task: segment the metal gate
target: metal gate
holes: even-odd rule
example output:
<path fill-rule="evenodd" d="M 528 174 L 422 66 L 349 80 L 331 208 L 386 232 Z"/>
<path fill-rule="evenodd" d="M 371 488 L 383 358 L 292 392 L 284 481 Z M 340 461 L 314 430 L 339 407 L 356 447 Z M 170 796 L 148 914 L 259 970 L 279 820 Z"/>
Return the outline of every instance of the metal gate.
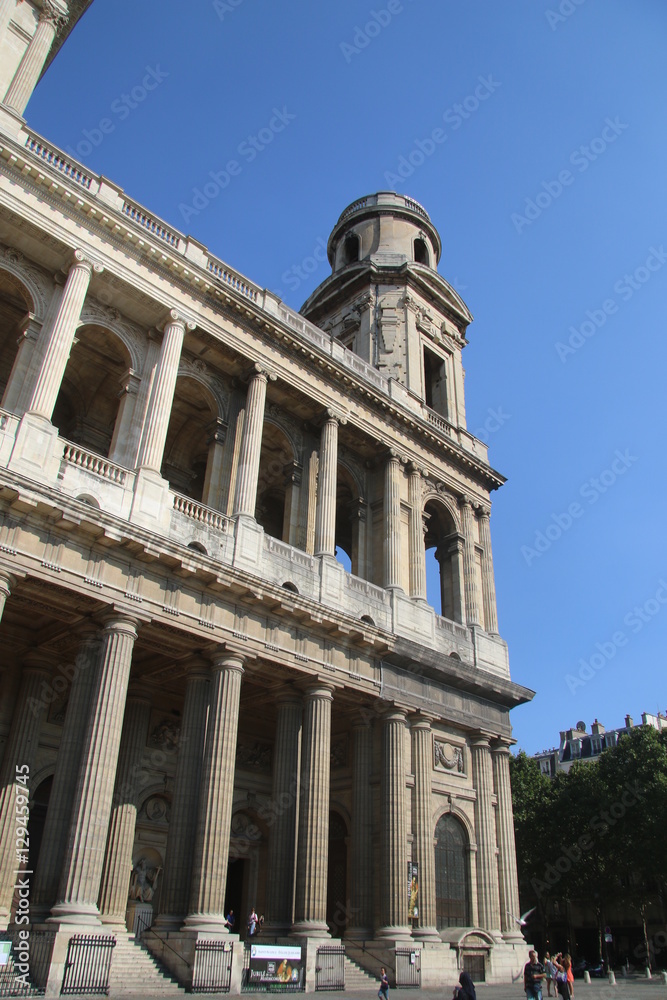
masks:
<path fill-rule="evenodd" d="M 481 983 L 485 982 L 485 958 L 484 954 L 472 954 L 465 952 L 463 954 L 463 967 L 469 974 L 474 983 Z"/>
<path fill-rule="evenodd" d="M 23 996 L 40 996 L 44 994 L 55 936 L 54 932 L 30 930 L 28 937 L 20 937 L 18 931 L 0 932 L 0 998 Z"/>
<path fill-rule="evenodd" d="M 345 986 L 345 951 L 343 945 L 318 946 L 315 973 L 316 971 L 316 990 L 343 990 Z"/>
<path fill-rule="evenodd" d="M 421 988 L 421 951 L 408 948 L 397 948 L 395 952 L 396 960 L 396 988 Z"/>
<path fill-rule="evenodd" d="M 78 994 L 108 994 L 111 962 L 116 940 L 114 936 L 84 935 L 75 935 L 69 941 L 63 981 L 61 991 L 61 995 Z"/>
<path fill-rule="evenodd" d="M 230 992 L 233 954 L 233 943 L 219 940 L 197 941 L 195 945 L 195 955 L 191 993 L 215 993 Z"/>

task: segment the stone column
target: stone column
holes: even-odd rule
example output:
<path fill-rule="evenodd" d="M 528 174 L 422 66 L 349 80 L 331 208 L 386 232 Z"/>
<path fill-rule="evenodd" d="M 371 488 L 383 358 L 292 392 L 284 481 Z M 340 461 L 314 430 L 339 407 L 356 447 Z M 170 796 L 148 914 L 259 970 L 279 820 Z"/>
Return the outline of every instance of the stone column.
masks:
<path fill-rule="evenodd" d="M 337 459 L 339 418 L 329 409 L 326 420 L 322 428 L 320 445 L 315 536 L 315 555 L 335 555 L 336 490 L 337 484 Z"/>
<path fill-rule="evenodd" d="M 54 40 L 61 15 L 49 0 L 45 0 L 35 33 L 30 41 L 3 101 L 4 105 L 22 116 L 24 111 L 38 81 Z"/>
<path fill-rule="evenodd" d="M 208 506 L 218 511 L 223 510 L 223 482 L 224 448 L 227 430 L 227 424 L 218 417 L 209 428 L 208 449 L 207 463 L 202 498 L 202 502 Z"/>
<path fill-rule="evenodd" d="M 480 926 L 488 931 L 500 930 L 500 923 L 495 819 L 492 801 L 493 787 L 492 767 L 489 740 L 486 736 L 478 736 L 471 741 L 473 784 L 476 792 L 475 813 L 475 823 L 477 843 L 477 873 L 478 909 Z"/>
<path fill-rule="evenodd" d="M 30 312 L 21 323 L 21 331 L 17 341 L 18 347 L 10 375 L 7 382 L 1 405 L 3 409 L 13 412 L 19 412 L 18 402 L 21 395 L 34 350 L 39 339 L 42 325 L 36 321 Z"/>
<path fill-rule="evenodd" d="M 185 922 L 186 926 L 196 930 L 226 933 L 224 907 L 229 850 L 240 696 L 243 671 L 243 656 L 221 648 L 214 656 L 211 677 L 209 713 L 202 772 L 197 831 L 194 849 L 190 903 L 190 912 Z"/>
<path fill-rule="evenodd" d="M 330 792 L 330 758 L 332 689 L 324 683 L 307 688 L 305 699 L 305 714 L 302 744 L 301 791 L 299 819 L 298 854 L 296 879 L 295 922 L 292 928 L 292 934 L 313 937 L 327 937 L 329 933 L 326 918 Z"/>
<path fill-rule="evenodd" d="M 192 866 L 192 849 L 197 831 L 197 820 L 208 703 L 210 670 L 203 660 L 194 666 L 188 673 L 173 793 L 165 862 L 160 899 L 160 912 L 155 923 L 157 928 L 178 930 L 187 914 Z"/>
<path fill-rule="evenodd" d="M 79 773 L 82 751 L 88 723 L 91 695 L 96 680 L 101 646 L 100 629 L 91 622 L 82 631 L 81 644 L 75 660 L 74 670 L 60 742 L 53 781 L 31 901 L 31 913 L 35 921 L 39 922 L 46 917 L 56 900 L 66 846 L 76 788 L 75 776 Z"/>
<path fill-rule="evenodd" d="M 462 517 L 462 530 L 464 537 L 464 550 L 463 554 L 466 625 L 480 625 L 479 600 L 477 581 L 474 532 L 474 520 L 471 502 L 467 498 L 463 498 L 460 502 Z"/>
<path fill-rule="evenodd" d="M 97 680 L 92 694 L 89 721 L 83 748 L 66 854 L 64 861 L 57 902 L 49 919 L 62 924 L 99 924 L 98 898 L 115 780 L 133 648 L 137 637 L 138 621 L 130 616 L 115 614 L 107 619 L 102 634 L 102 645 Z"/>
<path fill-rule="evenodd" d="M 69 270 L 68 276 L 56 316 L 52 325 L 46 334 L 47 340 L 40 367 L 27 409 L 31 413 L 37 414 L 50 421 L 60 388 L 74 338 L 81 311 L 93 271 L 99 273 L 103 270 L 102 266 L 87 258 L 82 250 L 77 250 L 74 255 L 75 259 Z"/>
<path fill-rule="evenodd" d="M 250 380 L 247 394 L 239 458 L 237 470 L 235 498 L 233 508 L 233 514 L 247 515 L 254 518 L 256 505 L 264 414 L 267 386 L 270 374 L 256 364 L 256 371 Z"/>
<path fill-rule="evenodd" d="M 190 330 L 194 329 L 195 324 L 188 322 L 176 310 L 171 310 L 169 318 L 164 327 L 164 333 L 150 398 L 137 460 L 137 468 L 149 469 L 160 474 L 180 359 L 186 329 Z"/>
<path fill-rule="evenodd" d="M 0 570 L 0 622 L 4 612 L 4 608 L 7 600 L 16 584 L 16 579 L 12 574 L 5 570 Z"/>
<path fill-rule="evenodd" d="M 128 884 L 131 870 L 137 811 L 137 800 L 140 789 L 137 774 L 141 769 L 142 757 L 147 741 L 152 701 L 147 693 L 131 691 L 128 696 L 119 751 L 116 781 L 98 904 L 103 923 L 119 925 L 124 928 L 128 897 Z"/>
<path fill-rule="evenodd" d="M 519 897 L 515 839 L 509 765 L 509 742 L 500 739 L 492 748 L 492 755 L 494 782 L 497 800 L 497 831 L 499 852 L 500 900 L 500 924 L 504 936 L 509 938 L 524 939 L 513 917 L 519 915 Z"/>
<path fill-rule="evenodd" d="M 436 925 L 434 830 L 432 826 L 432 786 L 433 752 L 431 720 L 421 715 L 412 716 L 411 723 L 413 770 L 415 779 L 413 802 L 413 855 L 419 866 L 418 921 L 413 933 L 416 938 L 440 940 Z"/>
<path fill-rule="evenodd" d="M 36 757 L 40 732 L 47 704 L 43 689 L 50 676 L 49 662 L 38 654 L 28 654 L 23 668 L 17 701 L 12 713 L 12 721 L 0 768 L 0 930 L 5 930 L 8 924 L 14 891 L 15 870 L 19 868 L 19 860 L 16 854 L 16 790 L 31 792 L 31 775 Z M 16 784 L 17 775 L 27 776 L 27 784 Z"/>
<path fill-rule="evenodd" d="M 425 600 L 427 595 L 426 582 L 426 573 L 424 527 L 422 505 L 422 472 L 413 462 L 408 466 L 409 476 L 409 501 L 411 506 L 410 523 L 409 556 L 410 584 L 410 596 L 420 599 Z"/>
<path fill-rule="evenodd" d="M 480 541 L 482 548 L 482 584 L 485 630 L 490 633 L 498 634 L 497 610 L 490 531 L 490 511 L 482 510 L 479 515 L 480 535 Z"/>
<path fill-rule="evenodd" d="M 382 768 L 380 817 L 381 827 L 381 915 L 382 927 L 376 931 L 376 938 L 400 939 L 411 936 L 407 922 L 408 915 L 407 882 L 406 760 L 405 755 L 405 711 L 395 707 L 382 718 Z"/>
<path fill-rule="evenodd" d="M 401 567 L 400 563 L 401 537 L 400 483 L 401 463 L 399 456 L 391 451 L 385 461 L 384 519 L 384 585 L 386 589 L 402 590 L 401 583 Z"/>
<path fill-rule="evenodd" d="M 297 809 L 299 785 L 299 764 L 303 709 L 302 698 L 295 693 L 290 692 L 279 697 L 273 758 L 273 773 L 267 873 L 267 913 L 266 932 L 278 936 L 286 934 L 291 927 L 293 916 Z"/>
<path fill-rule="evenodd" d="M 353 760 L 352 783 L 352 818 L 350 864 L 350 909 L 349 926 L 345 936 L 366 940 L 373 936 L 373 881 L 372 876 L 374 864 L 373 847 L 373 805 L 370 781 L 373 761 L 373 730 L 369 721 L 360 719 L 352 725 Z"/>

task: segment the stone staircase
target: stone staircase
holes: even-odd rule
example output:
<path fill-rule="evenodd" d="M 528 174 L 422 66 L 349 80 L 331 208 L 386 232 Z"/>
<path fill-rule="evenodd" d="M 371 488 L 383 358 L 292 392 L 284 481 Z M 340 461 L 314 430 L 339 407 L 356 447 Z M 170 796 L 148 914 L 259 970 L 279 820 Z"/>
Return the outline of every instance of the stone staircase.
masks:
<path fill-rule="evenodd" d="M 377 994 L 379 987 L 379 979 L 372 976 L 368 973 L 359 965 L 346 955 L 344 960 L 345 982 L 345 991 L 358 992 L 374 989 Z"/>
<path fill-rule="evenodd" d="M 153 997 L 170 997 L 185 996 L 185 990 L 179 986 L 177 981 L 133 935 L 117 933 L 110 972 L 109 995 L 115 997 L 143 995 Z"/>

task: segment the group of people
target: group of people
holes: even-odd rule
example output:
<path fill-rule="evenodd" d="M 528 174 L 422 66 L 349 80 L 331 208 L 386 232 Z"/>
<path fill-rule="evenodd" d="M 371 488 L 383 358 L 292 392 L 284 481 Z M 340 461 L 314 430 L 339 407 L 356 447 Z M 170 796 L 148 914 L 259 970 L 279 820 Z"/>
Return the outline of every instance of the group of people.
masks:
<path fill-rule="evenodd" d="M 523 975 L 524 979 L 524 987 L 527 1000 L 542 1000 L 542 993 L 543 981 L 546 981 L 548 997 L 557 996 L 564 1000 L 572 1000 L 574 993 L 574 979 L 571 957 L 567 954 L 559 953 L 551 957 L 547 951 L 544 957 L 544 963 L 539 962 L 536 952 L 532 949 L 529 953 L 529 960 L 524 967 Z M 552 984 L 554 991 L 552 995 Z"/>
<path fill-rule="evenodd" d="M 264 915 L 258 915 L 254 907 L 253 907 L 248 917 L 246 928 L 248 938 L 256 937 L 261 931 L 264 923 Z M 233 930 L 236 922 L 236 918 L 233 909 L 228 912 L 225 921 L 225 925 L 229 931 Z"/>

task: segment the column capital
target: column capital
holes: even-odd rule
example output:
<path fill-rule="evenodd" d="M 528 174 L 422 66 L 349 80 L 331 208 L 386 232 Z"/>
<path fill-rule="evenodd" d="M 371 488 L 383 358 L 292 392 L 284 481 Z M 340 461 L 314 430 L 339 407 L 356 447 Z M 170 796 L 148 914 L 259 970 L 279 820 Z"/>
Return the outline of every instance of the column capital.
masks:
<path fill-rule="evenodd" d="M 426 479 L 428 475 L 427 470 L 413 460 L 407 460 L 407 470 L 410 475 L 418 479 Z"/>
<path fill-rule="evenodd" d="M 489 750 L 492 737 L 491 735 L 479 732 L 475 734 L 470 738 L 469 743 L 471 748 L 480 749 L 485 749 Z"/>
<path fill-rule="evenodd" d="M 10 572 L 4 569 L 0 569 L 0 592 L 4 593 L 7 597 L 10 596 L 17 583 L 17 578 Z"/>
<path fill-rule="evenodd" d="M 50 651 L 34 649 L 27 652 L 23 660 L 23 672 L 28 671 L 33 674 L 38 674 L 46 678 L 50 676 L 54 667 L 56 654 Z"/>
<path fill-rule="evenodd" d="M 405 724 L 408 712 L 406 708 L 401 707 L 397 705 L 390 705 L 381 716 L 382 723 L 395 722 L 402 722 Z"/>
<path fill-rule="evenodd" d="M 329 406 L 324 412 L 322 420 L 323 423 L 334 422 L 340 425 L 346 425 L 347 423 L 348 416 L 345 412 Z"/>
<path fill-rule="evenodd" d="M 137 638 L 140 625 L 140 619 L 136 616 L 117 611 L 112 611 L 102 616 L 100 620 L 104 633 L 108 634 L 114 632 L 126 634 L 133 639 Z"/>
<path fill-rule="evenodd" d="M 211 664 L 212 671 L 226 670 L 232 672 L 244 673 L 245 656 L 231 648 L 222 645 L 210 654 Z"/>
<path fill-rule="evenodd" d="M 395 463 L 401 465 L 406 465 L 408 461 L 407 456 L 396 449 L 392 447 L 387 447 L 384 451 L 382 456 L 385 460 L 385 464 L 391 464 Z"/>
<path fill-rule="evenodd" d="M 266 382 L 270 381 L 274 383 L 277 379 L 277 374 L 267 367 L 259 362 L 256 362 L 250 371 L 248 376 L 249 380 L 256 379 L 260 379 Z"/>
<path fill-rule="evenodd" d="M 435 720 L 435 716 L 430 715 L 420 711 L 409 715 L 408 720 L 411 731 L 420 730 L 430 732 L 432 731 L 432 724 Z"/>
<path fill-rule="evenodd" d="M 50 21 L 59 26 L 61 22 L 65 22 L 69 16 L 69 11 L 66 3 L 61 0 L 42 0 L 42 8 L 39 15 L 39 21 Z"/>
<path fill-rule="evenodd" d="M 480 520 L 489 520 L 491 515 L 491 508 L 480 505 L 476 512 L 477 516 Z"/>
<path fill-rule="evenodd" d="M 309 701 L 319 700 L 333 702 L 333 693 L 335 689 L 333 685 L 325 681 L 317 679 L 312 679 L 303 683 L 304 698 Z"/>
<path fill-rule="evenodd" d="M 289 687 L 281 691 L 276 695 L 275 702 L 278 706 L 285 705 L 293 705 L 302 708 L 303 706 L 303 694 L 297 689 Z"/>
<path fill-rule="evenodd" d="M 458 498 L 458 504 L 461 510 L 468 508 L 472 509 L 473 505 L 473 500 L 467 495 L 465 494 Z"/>
<path fill-rule="evenodd" d="M 491 744 L 491 749 L 492 753 L 499 756 L 504 755 L 509 756 L 511 746 L 515 745 L 516 740 L 505 737 L 497 737 Z"/>
<path fill-rule="evenodd" d="M 74 251 L 68 263 L 64 269 L 69 275 L 76 269 L 88 272 L 89 277 L 92 273 L 101 274 L 104 270 L 104 266 L 94 258 L 85 250 L 78 248 Z"/>
<path fill-rule="evenodd" d="M 163 321 L 158 329 L 165 333 L 167 327 L 172 325 L 181 327 L 184 331 L 191 331 L 195 329 L 197 324 L 192 318 L 175 309 L 171 309 Z"/>

